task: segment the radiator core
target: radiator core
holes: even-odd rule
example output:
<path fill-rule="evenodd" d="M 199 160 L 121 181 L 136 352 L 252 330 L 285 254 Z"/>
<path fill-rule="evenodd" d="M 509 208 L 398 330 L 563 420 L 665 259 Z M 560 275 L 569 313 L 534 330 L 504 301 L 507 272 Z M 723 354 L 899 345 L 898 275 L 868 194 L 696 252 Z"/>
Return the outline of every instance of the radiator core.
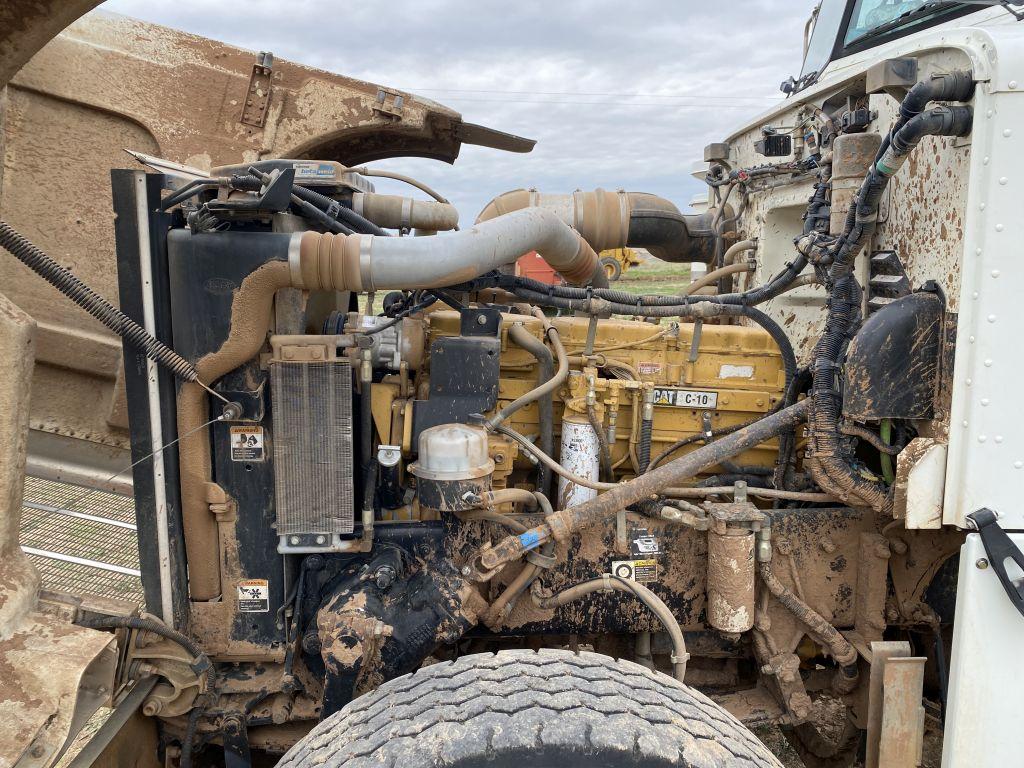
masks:
<path fill-rule="evenodd" d="M 332 550 L 338 542 L 338 536 L 352 534 L 354 530 L 352 371 L 350 361 L 342 359 L 323 362 L 289 362 L 274 360 L 270 365 L 273 421 L 273 453 L 275 477 L 276 523 L 281 552 Z"/>

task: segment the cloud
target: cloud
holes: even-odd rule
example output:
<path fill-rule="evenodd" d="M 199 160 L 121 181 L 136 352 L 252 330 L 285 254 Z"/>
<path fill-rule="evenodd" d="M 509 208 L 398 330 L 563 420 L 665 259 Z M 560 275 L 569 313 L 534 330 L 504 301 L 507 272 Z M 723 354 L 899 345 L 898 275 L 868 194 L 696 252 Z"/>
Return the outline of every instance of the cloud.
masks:
<path fill-rule="evenodd" d="M 454 166 L 409 157 L 378 164 L 418 176 L 457 203 L 464 221 L 471 220 L 492 196 L 516 187 L 533 187 L 553 192 L 600 186 L 654 192 L 685 206 L 704 186 L 689 175 L 705 146 L 769 107 L 779 96 L 777 84 L 800 68 L 802 25 L 813 4 L 779 0 L 707 3 L 690 0 L 568 0 L 511 4 L 494 0 L 399 0 L 342 4 L 320 0 L 244 0 L 153 2 L 149 0 L 108 0 L 103 8 L 251 49 L 272 51 L 278 57 L 415 92 L 460 111 L 466 120 L 539 140 L 529 156 L 467 146 Z"/>

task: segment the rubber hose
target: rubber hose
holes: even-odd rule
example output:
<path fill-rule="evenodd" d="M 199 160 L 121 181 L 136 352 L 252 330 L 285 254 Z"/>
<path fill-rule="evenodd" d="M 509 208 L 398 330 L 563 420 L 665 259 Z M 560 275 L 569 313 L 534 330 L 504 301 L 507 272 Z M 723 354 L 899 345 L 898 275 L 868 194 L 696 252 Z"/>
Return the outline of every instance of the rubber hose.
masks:
<path fill-rule="evenodd" d="M 150 334 L 143 328 L 88 287 L 69 270 L 56 262 L 15 230 L 6 221 L 0 221 L 0 245 L 110 330 L 141 351 L 150 359 L 166 368 L 179 378 L 188 382 L 196 382 L 199 377 L 193 365 Z"/>
<path fill-rule="evenodd" d="M 538 386 L 543 385 L 554 377 L 554 358 L 548 346 L 531 334 L 521 324 L 513 324 L 508 333 L 513 342 L 530 353 L 538 361 Z M 538 401 L 539 431 L 540 448 L 549 455 L 553 454 L 554 444 L 554 424 L 553 393 L 545 392 Z M 545 494 L 549 492 L 552 474 L 550 468 L 542 464 L 538 470 L 538 489 Z"/>
<path fill-rule="evenodd" d="M 200 670 L 212 670 L 212 665 L 208 657 L 197 643 L 185 635 L 155 620 L 136 616 L 114 616 L 99 618 L 87 621 L 79 622 L 80 626 L 93 629 L 131 629 L 150 632 L 176 643 L 189 653 L 194 659 L 193 667 L 198 666 Z"/>
<path fill-rule="evenodd" d="M 557 330 L 548 325 L 546 333 L 555 351 L 558 362 L 558 368 L 555 374 L 548 381 L 525 394 L 505 407 L 486 422 L 485 427 L 491 432 L 512 415 L 524 407 L 553 392 L 561 386 L 569 374 L 569 362 Z"/>
<path fill-rule="evenodd" d="M 189 713 L 185 733 L 181 745 L 181 753 L 179 759 L 179 768 L 191 768 L 192 764 L 192 760 L 193 746 L 198 728 L 198 723 L 202 713 L 202 709 L 195 707 Z"/>
<path fill-rule="evenodd" d="M 293 193 L 300 198 L 316 206 L 330 216 L 332 211 L 338 219 L 342 220 L 356 231 L 362 234 L 371 234 L 377 236 L 390 236 L 390 233 L 349 208 L 330 198 L 308 188 L 296 185 L 293 189 Z"/>
<path fill-rule="evenodd" d="M 605 575 L 604 577 L 584 582 L 569 588 L 554 596 L 543 597 L 534 592 L 533 597 L 539 608 L 551 609 L 563 606 L 595 592 L 614 590 L 631 594 L 643 603 L 660 621 L 669 635 L 673 645 L 673 675 L 679 682 L 684 682 L 686 666 L 689 656 L 686 650 L 685 639 L 678 622 L 666 604 L 652 591 L 644 585 L 612 575 Z"/>

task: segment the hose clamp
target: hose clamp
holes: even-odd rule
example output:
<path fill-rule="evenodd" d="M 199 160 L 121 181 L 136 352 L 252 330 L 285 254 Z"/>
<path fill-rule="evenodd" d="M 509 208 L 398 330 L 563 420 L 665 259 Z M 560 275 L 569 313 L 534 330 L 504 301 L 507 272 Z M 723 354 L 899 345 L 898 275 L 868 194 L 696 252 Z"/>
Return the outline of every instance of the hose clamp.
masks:
<path fill-rule="evenodd" d="M 290 277 L 292 286 L 296 288 L 303 288 L 301 265 L 301 248 L 303 233 L 295 233 L 290 237 L 288 248 L 288 261 Z"/>
<path fill-rule="evenodd" d="M 557 559 L 554 555 L 548 556 L 543 554 L 538 550 L 532 550 L 527 554 L 525 559 L 530 563 L 539 568 L 544 569 L 552 569 L 557 563 Z"/>

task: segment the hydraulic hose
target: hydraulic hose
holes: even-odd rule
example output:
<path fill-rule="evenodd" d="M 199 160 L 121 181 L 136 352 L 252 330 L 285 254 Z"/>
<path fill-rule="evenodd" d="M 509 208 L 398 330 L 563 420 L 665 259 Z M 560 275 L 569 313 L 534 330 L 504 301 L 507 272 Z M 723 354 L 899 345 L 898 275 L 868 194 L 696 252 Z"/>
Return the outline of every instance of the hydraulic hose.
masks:
<path fill-rule="evenodd" d="M 882 455 L 894 456 L 902 451 L 899 447 L 891 445 L 881 436 L 864 427 L 853 424 L 843 424 L 839 430 L 844 434 L 854 436 L 867 442 L 879 451 Z"/>
<path fill-rule="evenodd" d="M 543 568 L 534 562 L 527 562 L 520 572 L 490 607 L 482 620 L 488 627 L 495 631 L 500 629 L 521 594 L 526 591 L 542 572 Z M 536 491 L 534 501 L 534 506 L 539 507 L 544 514 L 553 514 L 550 502 L 545 494 Z M 549 542 L 541 548 L 542 557 L 549 558 L 554 554 L 554 542 Z"/>
<path fill-rule="evenodd" d="M 637 451 L 637 469 L 639 474 L 643 474 L 648 470 L 650 463 L 653 434 L 654 408 L 654 390 L 647 390 L 645 394 L 641 417 L 641 422 L 639 440 Z"/>
<path fill-rule="evenodd" d="M 554 378 L 554 358 L 548 346 L 527 331 L 523 325 L 517 323 L 510 327 L 509 336 L 514 343 L 527 351 L 538 361 L 538 388 Z M 553 390 L 543 393 L 538 400 L 539 432 L 539 443 L 542 450 L 550 456 L 554 450 L 554 427 Z M 540 465 L 538 477 L 538 489 L 543 493 L 550 492 L 551 470 L 546 465 Z"/>
<path fill-rule="evenodd" d="M 190 666 L 193 671 L 204 680 L 204 694 L 211 694 L 217 690 L 215 672 L 210 659 L 197 643 L 185 635 L 156 620 L 137 616 L 111 616 L 80 622 L 81 626 L 93 629 L 130 629 L 150 632 L 173 642 L 183 648 L 192 658 Z"/>
<path fill-rule="evenodd" d="M 506 436 L 518 443 L 523 449 L 554 472 L 573 484 L 599 491 L 605 491 L 617 487 L 619 483 L 609 483 L 593 481 L 573 473 L 537 447 L 524 436 L 503 426 L 497 429 L 498 433 Z M 750 495 L 766 498 L 818 503 L 827 503 L 836 501 L 834 496 L 825 493 L 786 491 L 769 488 L 759 488 L 751 487 L 749 491 Z M 729 495 L 735 491 L 733 487 L 722 486 L 701 488 L 689 487 L 667 487 L 662 491 L 662 495 L 675 498 L 703 498 L 711 496 Z M 720 435 L 750 426 L 755 422 L 748 422 L 713 434 Z M 703 435 L 693 437 L 693 442 L 699 441 Z"/>
<path fill-rule="evenodd" d="M 193 365 L 150 334 L 143 328 L 87 286 L 68 269 L 59 264 L 15 230 L 6 221 L 0 221 L 0 245 L 110 330 L 141 351 L 150 359 L 169 370 L 177 377 L 188 382 L 198 382 L 199 376 Z"/>
<path fill-rule="evenodd" d="M 678 622 L 667 605 L 652 591 L 645 585 L 606 573 L 600 578 L 590 580 L 569 588 L 551 597 L 541 596 L 536 588 L 533 593 L 534 600 L 538 607 L 546 609 L 556 609 L 595 592 L 604 592 L 617 591 L 632 595 L 647 607 L 663 625 L 671 640 L 673 648 L 671 660 L 673 665 L 673 677 L 682 683 L 685 678 L 686 665 L 689 658 L 686 648 L 684 636 Z"/>

